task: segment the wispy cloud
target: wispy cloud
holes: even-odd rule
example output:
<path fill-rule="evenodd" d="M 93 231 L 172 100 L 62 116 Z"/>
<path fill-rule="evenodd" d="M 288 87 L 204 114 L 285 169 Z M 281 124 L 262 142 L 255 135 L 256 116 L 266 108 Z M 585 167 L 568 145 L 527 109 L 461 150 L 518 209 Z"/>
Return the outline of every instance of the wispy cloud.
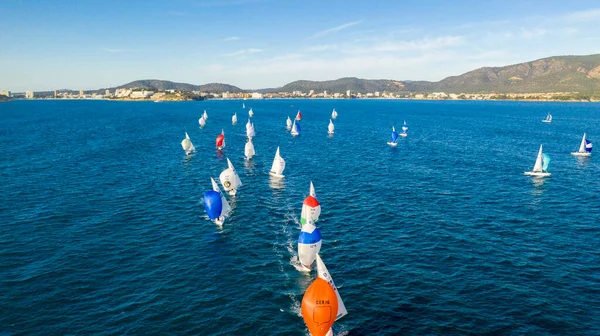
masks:
<path fill-rule="evenodd" d="M 235 41 L 240 40 L 240 37 L 236 36 L 233 36 L 225 38 L 221 41 L 226 42 Z"/>
<path fill-rule="evenodd" d="M 119 53 L 124 51 L 123 49 L 107 48 L 100 48 L 100 50 L 111 53 Z"/>
<path fill-rule="evenodd" d="M 261 49 L 252 48 L 248 48 L 250 49 L 243 49 L 232 53 L 226 54 L 224 55 L 227 56 L 237 56 L 249 54 L 258 53 L 265 51 Z"/>
<path fill-rule="evenodd" d="M 332 33 L 336 33 L 338 32 L 359 24 L 363 22 L 363 20 L 358 20 L 360 21 L 355 21 L 346 23 L 335 27 L 320 31 L 312 35 L 310 38 L 315 38 L 324 36 Z"/>
<path fill-rule="evenodd" d="M 600 8 L 596 8 L 592 9 L 589 9 L 581 11 L 572 12 L 566 15 L 565 19 L 570 22 L 580 23 L 586 21 L 591 21 L 600 20 Z"/>

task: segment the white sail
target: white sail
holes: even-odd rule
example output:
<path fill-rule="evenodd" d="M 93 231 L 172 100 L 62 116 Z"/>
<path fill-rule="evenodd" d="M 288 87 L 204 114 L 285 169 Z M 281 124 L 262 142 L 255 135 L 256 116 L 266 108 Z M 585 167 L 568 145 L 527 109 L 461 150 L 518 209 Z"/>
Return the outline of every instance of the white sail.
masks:
<path fill-rule="evenodd" d="M 404 132 L 405 134 L 406 132 L 408 129 L 408 127 L 406 121 L 404 121 L 404 123 L 402 127 L 402 129 Z"/>
<path fill-rule="evenodd" d="M 292 135 L 298 135 L 299 133 L 297 129 L 296 122 L 296 120 L 294 120 L 292 125 L 291 132 Z"/>
<path fill-rule="evenodd" d="M 289 116 L 288 115 L 286 122 L 286 127 L 289 131 L 292 127 L 292 122 Z"/>
<path fill-rule="evenodd" d="M 250 108 L 249 112 L 248 110 L 249 117 L 253 117 L 254 115 L 252 108 Z"/>
<path fill-rule="evenodd" d="M 206 121 L 208 118 L 208 116 L 206 110 L 204 110 L 202 118 L 203 117 Z"/>
<path fill-rule="evenodd" d="M 331 119 L 336 119 L 338 115 L 337 111 L 334 109 L 333 109 L 331 117 L 333 118 Z"/>
<path fill-rule="evenodd" d="M 586 153 L 585 144 L 586 146 L 586 133 L 584 133 L 580 146 L 578 152 L 581 153 Z"/>
<path fill-rule="evenodd" d="M 254 126 L 251 122 L 250 127 L 247 127 L 246 133 L 247 137 L 251 139 L 251 138 L 255 136 Z"/>
<path fill-rule="evenodd" d="M 347 315 L 347 311 L 336 286 L 333 280 L 324 263 L 318 253 L 316 256 L 316 261 L 318 277 L 328 282 L 334 290 L 336 294 L 338 303 L 338 312 L 336 317 L 336 321 L 343 317 L 343 316 Z"/>
<path fill-rule="evenodd" d="M 333 134 L 335 129 L 334 125 L 331 119 L 330 118 L 330 122 L 328 126 L 328 132 L 329 134 Z"/>
<path fill-rule="evenodd" d="M 203 127 L 206 125 L 206 119 L 203 117 L 202 116 L 199 120 L 199 124 L 202 128 Z"/>
<path fill-rule="evenodd" d="M 309 195 L 316 198 L 316 194 L 314 186 L 312 182 L 312 181 L 310 182 Z"/>
<path fill-rule="evenodd" d="M 251 126 L 252 128 L 252 124 L 249 118 L 248 121 L 246 125 L 246 130 L 248 130 Z"/>
<path fill-rule="evenodd" d="M 229 217 L 228 216 L 231 211 L 231 208 L 228 202 L 223 193 L 217 184 L 215 180 L 211 177 L 211 181 L 214 192 L 215 191 L 219 192 L 221 196 L 222 203 L 222 207 L 221 216 L 225 217 Z"/>
<path fill-rule="evenodd" d="M 543 170 L 543 158 L 542 145 L 540 145 L 540 147 L 535 164 L 533 170 L 533 172 L 542 172 Z"/>
<path fill-rule="evenodd" d="M 245 103 L 243 103 L 242 106 L 243 109 L 245 109 Z"/>
<path fill-rule="evenodd" d="M 237 123 L 237 115 L 235 112 L 234 115 L 232 117 L 232 125 L 236 125 Z"/>
<path fill-rule="evenodd" d="M 245 155 L 247 160 L 249 160 L 256 154 L 255 151 L 254 146 L 252 142 L 251 137 L 245 145 Z"/>
<path fill-rule="evenodd" d="M 185 136 L 186 136 L 185 139 L 183 139 L 181 143 L 182 147 L 186 153 L 187 154 L 191 153 L 191 152 L 195 151 L 195 147 L 193 145 L 189 136 L 186 131 Z"/>
<path fill-rule="evenodd" d="M 285 161 L 280 155 L 280 148 L 278 147 L 274 158 L 270 172 L 270 174 L 276 176 L 283 177 L 282 172 L 284 171 L 285 167 Z"/>
<path fill-rule="evenodd" d="M 242 184 L 242 183 L 238 175 L 229 158 L 227 158 L 228 168 L 221 173 L 219 177 L 221 183 L 225 191 L 232 195 L 235 195 L 237 190 Z"/>

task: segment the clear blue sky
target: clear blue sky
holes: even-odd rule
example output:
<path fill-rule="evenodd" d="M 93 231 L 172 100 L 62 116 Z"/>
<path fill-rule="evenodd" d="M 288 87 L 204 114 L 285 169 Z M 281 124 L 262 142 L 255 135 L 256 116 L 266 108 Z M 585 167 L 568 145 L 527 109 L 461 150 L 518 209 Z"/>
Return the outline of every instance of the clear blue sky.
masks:
<path fill-rule="evenodd" d="M 571 54 L 576 55 L 600 53 L 600 1 L 445 1 L 406 1 L 394 0 L 365 1 L 204 0 L 144 1 L 78 1 L 14 0 L 0 2 L 0 88 L 14 91 L 58 89 L 89 89 L 114 86 L 138 79 L 161 79 L 198 84 L 222 82 L 248 89 L 279 86 L 297 79 L 324 80 L 350 76 L 374 79 L 381 78 L 403 80 L 437 80 L 484 66 L 500 66 L 549 56 Z"/>

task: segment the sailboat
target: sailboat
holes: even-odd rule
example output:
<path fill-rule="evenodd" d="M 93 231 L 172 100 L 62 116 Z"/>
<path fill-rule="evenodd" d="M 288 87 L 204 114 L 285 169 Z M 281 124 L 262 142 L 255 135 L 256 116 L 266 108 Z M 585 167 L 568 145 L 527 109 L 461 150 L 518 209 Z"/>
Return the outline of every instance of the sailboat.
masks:
<path fill-rule="evenodd" d="M 548 172 L 547 169 L 550 162 L 550 157 L 545 154 L 544 154 L 542 149 L 542 145 L 540 145 L 540 147 L 536 160 L 533 170 L 529 172 L 524 172 L 525 175 L 537 177 L 548 177 L 552 174 Z"/>
<path fill-rule="evenodd" d="M 586 157 L 591 156 L 591 154 L 593 146 L 591 142 L 587 139 L 586 138 L 586 133 L 584 133 L 579 149 L 577 152 L 570 153 L 574 156 L 581 156 Z"/>
<path fill-rule="evenodd" d="M 296 122 L 296 118 L 293 122 L 291 130 L 291 135 L 295 136 L 300 134 L 300 124 Z"/>
<path fill-rule="evenodd" d="M 256 155 L 253 143 L 252 142 L 252 138 L 249 138 L 245 145 L 245 150 L 244 150 L 246 158 L 246 160 L 250 160 L 254 155 Z"/>
<path fill-rule="evenodd" d="M 255 136 L 254 124 L 249 121 L 248 125 L 247 123 L 246 126 L 246 134 L 249 139 L 250 139 Z"/>
<path fill-rule="evenodd" d="M 231 208 L 228 202 L 220 188 L 213 178 L 211 176 L 211 182 L 213 190 L 219 193 L 221 200 L 221 211 L 215 219 L 212 220 L 217 224 L 217 225 L 222 226 L 226 218 L 229 214 L 231 210 Z M 209 209 L 207 209 L 207 213 L 209 213 Z M 205 206 L 206 208 L 206 204 L 205 202 Z"/>
<path fill-rule="evenodd" d="M 318 277 L 323 279 L 323 280 L 327 281 L 334 290 L 336 294 L 338 303 L 338 311 L 335 319 L 336 321 L 348 314 L 343 302 L 336 286 L 330 274 L 318 253 L 316 256 L 316 261 Z"/>
<path fill-rule="evenodd" d="M 206 110 L 204 110 L 202 118 L 203 117 L 206 121 L 208 118 L 208 116 Z"/>
<path fill-rule="evenodd" d="M 403 137 L 406 137 L 407 136 L 407 132 L 408 128 L 406 121 L 404 121 L 404 123 L 402 127 L 402 131 L 399 135 Z"/>
<path fill-rule="evenodd" d="M 182 147 L 187 155 L 191 154 L 191 153 L 196 151 L 196 150 L 190 139 L 190 138 L 186 131 L 185 133 L 185 137 L 182 141 L 181 143 Z"/>
<path fill-rule="evenodd" d="M 232 117 L 232 125 L 236 125 L 237 123 L 237 115 L 235 112 L 234 115 Z"/>
<path fill-rule="evenodd" d="M 285 168 L 285 161 L 280 155 L 280 148 L 278 147 L 273 161 L 271 169 L 269 173 L 272 176 L 281 178 L 285 177 L 282 174 Z"/>
<path fill-rule="evenodd" d="M 333 123 L 331 119 L 330 118 L 330 122 L 328 126 L 328 133 L 329 135 L 333 135 L 334 133 L 335 128 Z"/>
<path fill-rule="evenodd" d="M 203 117 L 202 116 L 199 120 L 199 124 L 202 129 L 206 124 L 206 119 Z"/>
<path fill-rule="evenodd" d="M 225 148 L 226 144 L 225 141 L 224 132 L 223 129 L 221 134 L 217 136 L 216 141 L 216 146 L 218 150 L 221 150 Z"/>
<path fill-rule="evenodd" d="M 253 117 L 254 115 L 252 108 L 250 108 L 249 112 L 248 110 L 249 117 Z"/>
<path fill-rule="evenodd" d="M 301 224 L 314 223 L 318 221 L 321 211 L 321 207 L 319 202 L 316 198 L 316 194 L 314 186 L 311 180 L 310 185 L 309 194 L 310 195 L 306 197 L 303 203 L 300 222 Z"/>
<path fill-rule="evenodd" d="M 397 146 L 397 142 L 399 134 L 396 131 L 394 125 L 392 128 L 391 141 L 389 142 L 387 142 L 387 144 L 393 147 L 395 147 Z"/>
<path fill-rule="evenodd" d="M 322 239 L 320 231 L 315 225 L 309 223 L 303 225 L 298 239 L 298 258 L 305 271 L 309 271 L 312 269 L 312 265 L 316 258 L 316 257 L 320 250 L 322 242 Z"/>
<path fill-rule="evenodd" d="M 231 195 L 235 196 L 239 187 L 243 185 L 238 175 L 229 158 L 227 158 L 228 168 L 221 173 L 219 177 L 221 183 L 225 191 Z"/>
<path fill-rule="evenodd" d="M 292 126 L 292 122 L 289 116 L 288 115 L 286 122 L 286 128 L 287 130 L 291 130 Z"/>
<path fill-rule="evenodd" d="M 334 108 L 332 112 L 331 118 L 335 120 L 337 118 L 338 114 L 336 110 Z"/>
<path fill-rule="evenodd" d="M 242 106 L 243 109 L 245 109 L 245 103 L 243 103 Z"/>
<path fill-rule="evenodd" d="M 301 110 L 298 110 L 295 120 L 301 121 L 300 120 L 302 119 L 302 115 L 300 111 Z"/>
<path fill-rule="evenodd" d="M 551 123 L 552 121 L 552 116 L 549 112 L 546 118 L 547 119 L 542 120 L 542 122 L 547 123 Z"/>

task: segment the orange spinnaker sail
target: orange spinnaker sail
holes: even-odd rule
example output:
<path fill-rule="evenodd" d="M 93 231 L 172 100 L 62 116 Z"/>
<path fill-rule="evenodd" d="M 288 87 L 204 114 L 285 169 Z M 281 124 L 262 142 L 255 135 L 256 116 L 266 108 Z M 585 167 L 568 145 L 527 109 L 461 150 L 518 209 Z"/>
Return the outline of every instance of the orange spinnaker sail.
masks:
<path fill-rule="evenodd" d="M 305 293 L 302 302 L 302 315 L 307 326 L 312 336 L 326 336 L 333 324 L 336 318 L 338 310 L 338 304 L 337 297 L 335 292 L 329 283 L 321 278 L 316 278 L 308 288 Z"/>

